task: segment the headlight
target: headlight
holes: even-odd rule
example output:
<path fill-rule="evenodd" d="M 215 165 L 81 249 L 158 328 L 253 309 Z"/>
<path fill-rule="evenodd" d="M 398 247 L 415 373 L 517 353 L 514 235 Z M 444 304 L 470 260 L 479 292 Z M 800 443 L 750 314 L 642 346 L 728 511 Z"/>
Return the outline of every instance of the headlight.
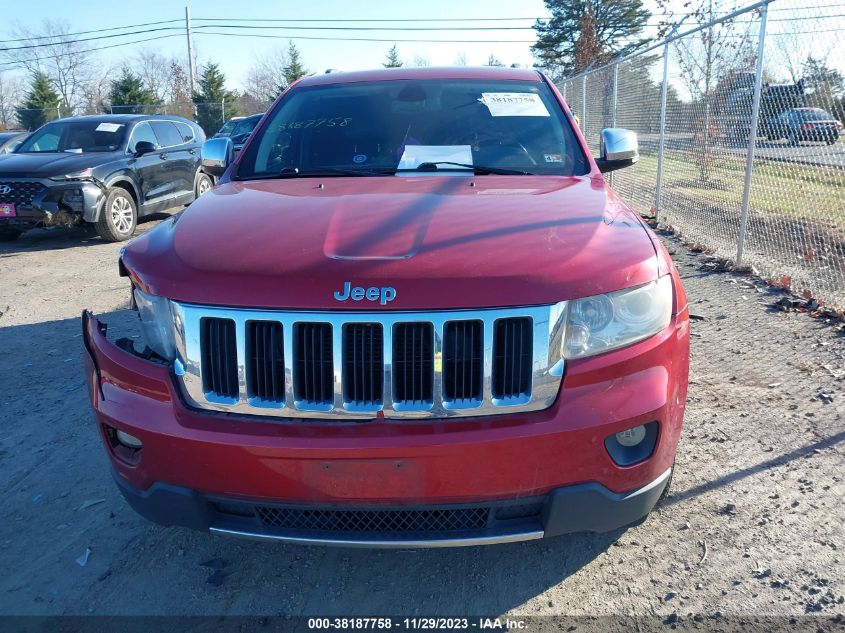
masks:
<path fill-rule="evenodd" d="M 587 357 L 629 345 L 653 335 L 666 328 L 671 318 L 673 293 L 671 277 L 667 275 L 654 282 L 612 293 L 588 297 L 570 302 L 561 354 L 567 359 Z"/>
<path fill-rule="evenodd" d="M 61 176 L 50 177 L 50 180 L 57 181 L 84 181 L 92 179 L 93 170 L 91 167 L 83 170 L 71 173 Z"/>
<path fill-rule="evenodd" d="M 174 323 L 168 299 L 147 294 L 135 288 L 133 292 L 141 323 L 145 341 L 149 348 L 165 359 L 172 361 L 175 357 L 175 344 Z"/>

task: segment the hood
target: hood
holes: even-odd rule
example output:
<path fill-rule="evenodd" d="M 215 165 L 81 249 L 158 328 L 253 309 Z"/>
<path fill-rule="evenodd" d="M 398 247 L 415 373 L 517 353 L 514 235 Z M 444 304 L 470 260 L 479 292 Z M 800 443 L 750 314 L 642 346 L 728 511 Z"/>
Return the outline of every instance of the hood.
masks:
<path fill-rule="evenodd" d="M 64 152 L 54 153 L 12 153 L 7 155 L 0 165 L 0 178 L 14 177 L 45 178 L 64 175 L 85 169 L 102 165 L 111 161 L 123 154 L 119 152 L 94 152 L 78 154 Z"/>
<path fill-rule="evenodd" d="M 186 302 L 218 305 L 290 309 L 413 310 L 494 307 L 543 304 L 617 290 L 657 278 L 657 259 L 653 245 L 642 223 L 605 186 L 601 177 L 425 176 L 421 177 L 364 177 L 230 182 L 213 189 L 180 214 L 130 242 L 122 259 L 137 285 L 153 293 Z M 395 288 L 395 298 L 384 306 L 380 300 L 337 301 L 333 293 L 343 293 L 345 282 L 356 288 Z"/>

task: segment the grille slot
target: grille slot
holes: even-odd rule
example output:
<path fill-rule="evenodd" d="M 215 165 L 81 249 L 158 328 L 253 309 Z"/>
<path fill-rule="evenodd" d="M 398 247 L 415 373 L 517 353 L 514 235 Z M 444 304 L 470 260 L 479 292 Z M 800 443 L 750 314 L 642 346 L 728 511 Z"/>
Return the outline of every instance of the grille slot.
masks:
<path fill-rule="evenodd" d="M 399 323 L 394 326 L 392 355 L 393 369 L 392 375 L 394 391 L 393 396 L 394 402 L 410 405 L 422 405 L 433 402 L 434 351 L 433 342 L 433 326 L 429 323 Z"/>
<path fill-rule="evenodd" d="M 343 377 L 345 402 L 362 406 L 380 405 L 383 401 L 384 362 L 383 357 L 383 330 L 381 324 L 371 323 L 359 323 L 344 325 L 344 366 Z"/>
<path fill-rule="evenodd" d="M 200 323 L 202 356 L 202 381 L 204 391 L 221 397 L 236 399 L 239 393 L 237 363 L 235 324 L 233 320 L 220 318 L 202 318 Z"/>
<path fill-rule="evenodd" d="M 297 401 L 313 405 L 331 405 L 333 401 L 333 353 L 332 326 L 327 323 L 295 323 L 294 328 L 294 362 L 295 366 L 294 387 L 294 396 Z"/>
<path fill-rule="evenodd" d="M 391 533 L 453 532 L 487 528 L 492 508 L 482 507 L 447 509 L 369 510 L 349 510 L 286 508 L 259 506 L 255 510 L 263 526 L 281 529 L 326 532 L 363 533 L 368 532 Z"/>
<path fill-rule="evenodd" d="M 283 336 L 282 326 L 279 322 L 263 321 L 248 321 L 246 327 L 247 395 L 252 398 L 258 398 L 263 401 L 281 403 L 285 401 L 285 374 Z"/>
<path fill-rule="evenodd" d="M 526 317 L 500 319 L 495 322 L 494 331 L 492 388 L 492 396 L 497 399 L 512 398 L 524 398 L 530 396 L 531 386 L 531 374 L 533 358 L 533 331 L 531 318 Z"/>
<path fill-rule="evenodd" d="M 483 337 L 483 322 L 478 320 L 468 320 L 464 321 L 449 321 L 445 325 L 443 348 L 443 375 L 442 379 L 444 399 L 450 402 L 459 402 L 463 401 L 476 402 L 482 400 L 482 383 L 483 361 L 482 353 Z"/>
<path fill-rule="evenodd" d="M 45 185 L 36 181 L 0 181 L 0 185 L 6 185 L 12 188 L 8 194 L 0 194 L 0 202 L 11 203 L 24 207 L 30 207 L 34 198 L 45 189 Z"/>

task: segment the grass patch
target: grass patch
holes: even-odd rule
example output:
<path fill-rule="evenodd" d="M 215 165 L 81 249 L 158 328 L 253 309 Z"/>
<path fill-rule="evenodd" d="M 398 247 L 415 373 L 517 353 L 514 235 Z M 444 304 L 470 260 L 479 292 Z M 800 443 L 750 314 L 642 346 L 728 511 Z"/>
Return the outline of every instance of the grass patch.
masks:
<path fill-rule="evenodd" d="M 751 209 L 756 212 L 782 214 L 796 217 L 830 221 L 839 226 L 845 225 L 845 170 L 822 166 L 817 167 L 793 163 L 755 160 L 750 199 Z M 711 181 L 701 183 L 699 167 L 689 155 L 669 151 L 664 158 L 664 205 L 669 203 L 668 198 L 675 194 L 704 198 L 710 203 L 719 202 L 738 207 L 742 202 L 745 162 L 743 156 L 714 156 Z M 639 164 L 632 168 L 633 173 L 639 170 L 648 173 L 656 173 L 657 156 L 641 156 Z"/>

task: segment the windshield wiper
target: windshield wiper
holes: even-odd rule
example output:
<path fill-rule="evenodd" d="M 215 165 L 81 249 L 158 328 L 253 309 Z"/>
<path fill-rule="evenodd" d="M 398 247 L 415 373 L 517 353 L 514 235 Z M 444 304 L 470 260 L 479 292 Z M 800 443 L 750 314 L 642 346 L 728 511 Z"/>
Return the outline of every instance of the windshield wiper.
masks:
<path fill-rule="evenodd" d="M 400 169 L 394 170 L 398 173 L 404 172 L 425 171 L 436 171 L 441 169 L 440 165 L 445 165 L 451 167 L 458 167 L 467 170 L 471 170 L 477 175 L 535 175 L 530 172 L 520 170 L 485 166 L 449 161 L 434 161 L 430 162 L 423 162 L 414 168 Z"/>

